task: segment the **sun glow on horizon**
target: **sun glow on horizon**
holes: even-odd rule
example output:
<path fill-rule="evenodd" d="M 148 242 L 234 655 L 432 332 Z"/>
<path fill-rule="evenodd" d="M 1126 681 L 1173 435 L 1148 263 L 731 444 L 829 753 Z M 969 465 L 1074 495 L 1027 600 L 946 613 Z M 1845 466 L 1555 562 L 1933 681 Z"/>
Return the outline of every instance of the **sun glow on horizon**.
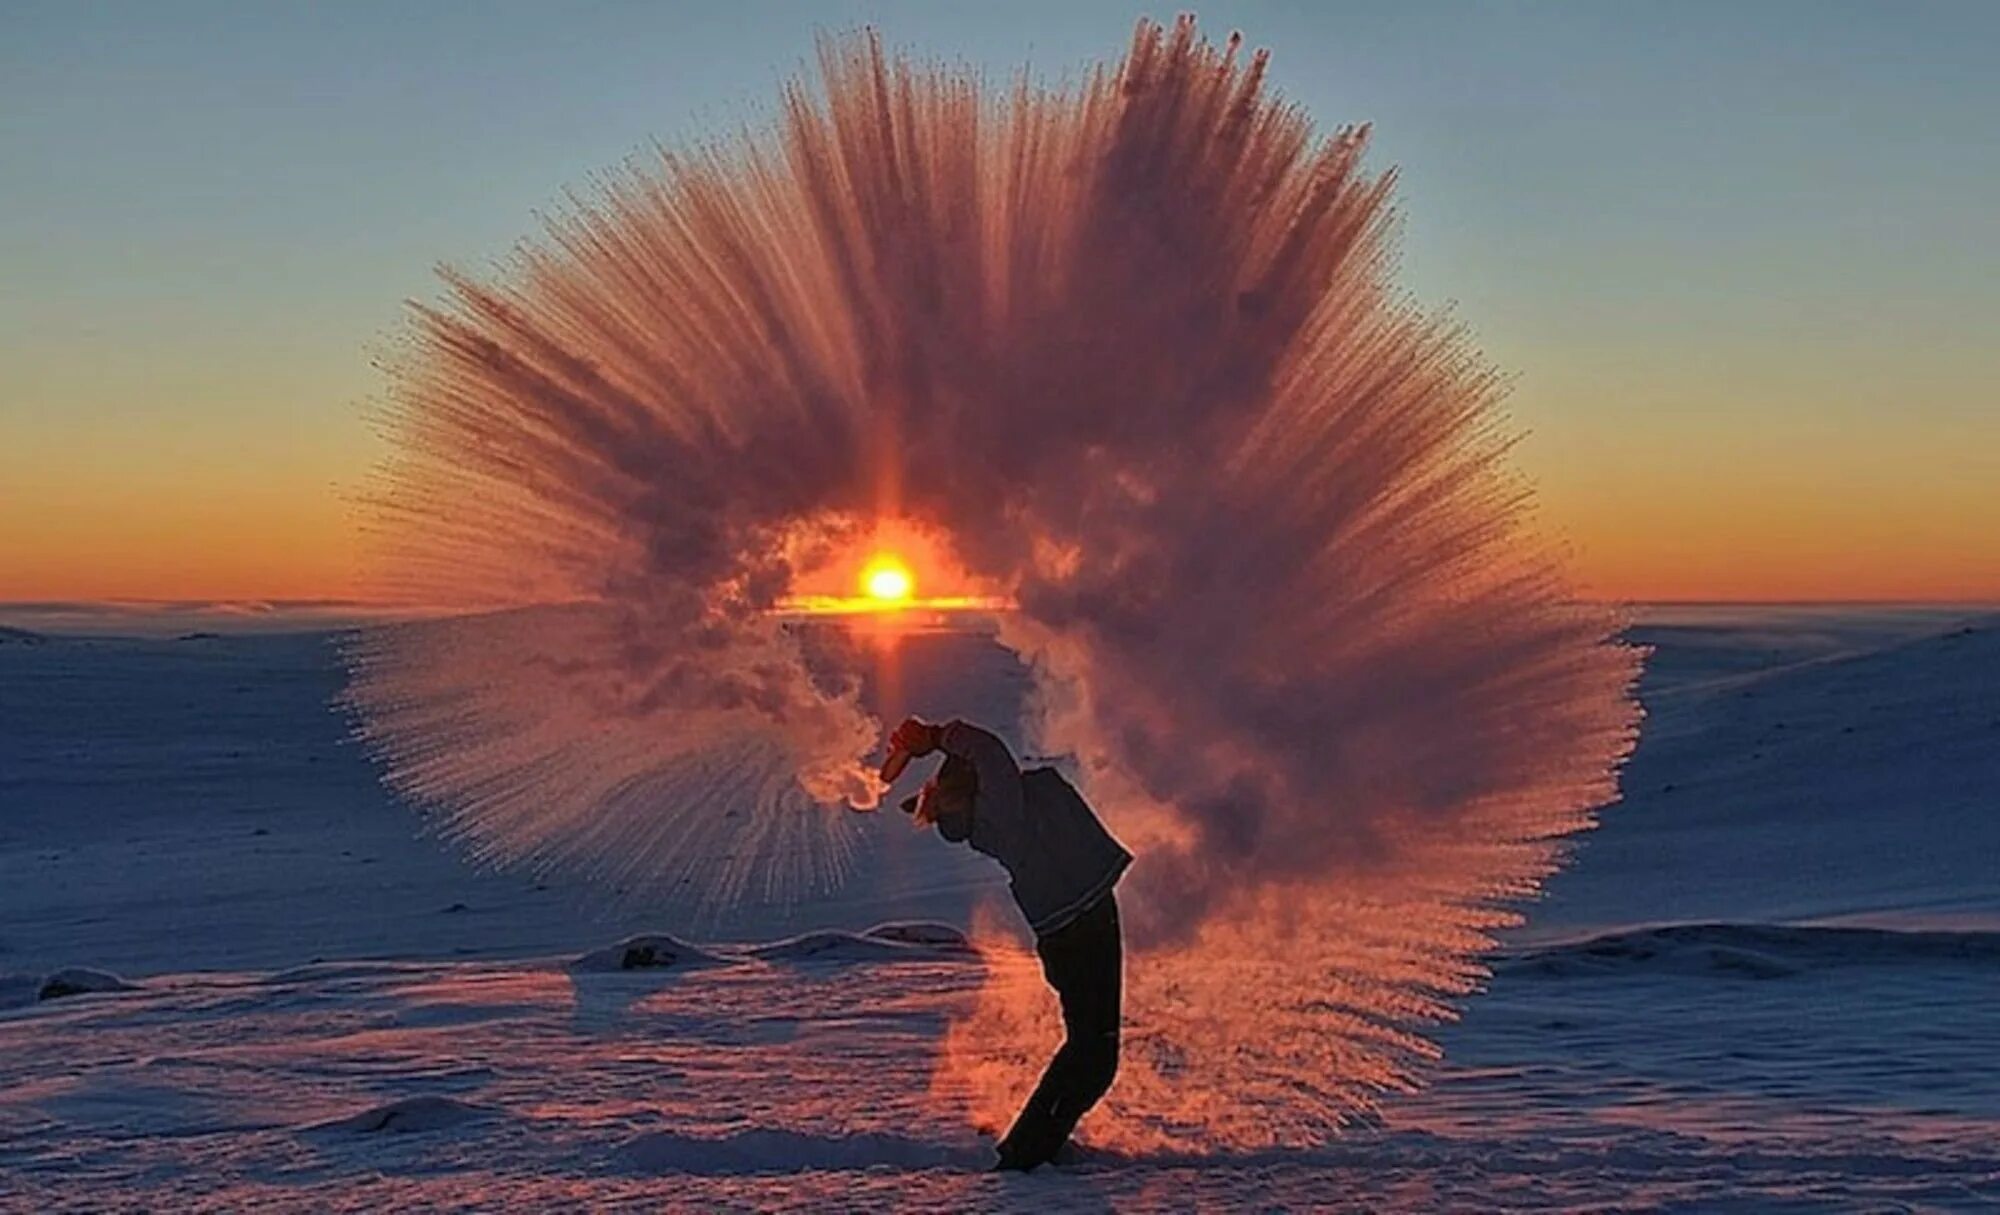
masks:
<path fill-rule="evenodd" d="M 884 551 L 873 556 L 863 570 L 860 577 L 860 588 L 865 596 L 883 608 L 900 608 L 909 604 L 914 596 L 915 580 L 907 564 L 896 554 Z"/>
<path fill-rule="evenodd" d="M 923 622 L 938 613 L 991 612 L 1011 610 L 1011 599 L 964 575 L 950 554 L 948 542 L 937 532 L 899 521 L 875 524 L 871 541 L 807 566 L 789 593 L 778 600 L 774 610 L 786 616 L 840 616 L 873 621 L 882 626 L 900 629 L 923 627 Z"/>

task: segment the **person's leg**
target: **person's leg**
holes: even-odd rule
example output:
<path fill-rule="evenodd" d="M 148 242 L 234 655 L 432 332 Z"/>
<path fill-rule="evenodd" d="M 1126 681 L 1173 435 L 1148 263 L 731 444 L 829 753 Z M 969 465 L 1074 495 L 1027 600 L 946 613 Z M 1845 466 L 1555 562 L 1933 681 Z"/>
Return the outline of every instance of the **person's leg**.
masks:
<path fill-rule="evenodd" d="M 1080 1119 L 1108 1090 L 1117 1067 L 1122 979 L 1122 947 L 1115 902 L 1109 894 L 1077 920 L 1037 944 L 1046 976 L 1061 1000 L 1066 1038 L 1000 1148 L 1002 1167 L 1033 1168 L 1053 1157 Z"/>
<path fill-rule="evenodd" d="M 1083 962 L 1084 975 L 1077 1013 L 1069 1035 L 1082 1038 L 1077 1075 L 1058 1145 L 1111 1087 L 1117 1071 L 1121 1039 L 1122 999 L 1122 932 L 1114 897 L 1109 892 L 1094 910 L 1093 927 Z"/>
<path fill-rule="evenodd" d="M 1041 1146 L 1067 1085 L 1074 1035 L 1070 1024 L 1076 973 L 1073 938 L 1080 925 L 1075 922 L 1036 940 L 1036 946 L 1046 982 L 1057 992 L 1065 1021 L 1065 1040 L 1045 1069 L 1006 1136 L 998 1143 L 1000 1169 L 1032 1169 L 1045 1161 L 1046 1155 Z"/>
<path fill-rule="evenodd" d="M 1118 1062 L 1122 984 L 1122 945 L 1115 901 L 1108 893 L 1082 920 L 1083 931 L 1073 943 L 1071 983 L 1064 1004 L 1066 1038 L 1063 1049 L 1069 1053 L 1064 1086 L 1056 1111 L 1057 1132 L 1050 1151 L 1059 1146 L 1083 1115 L 1103 1097 L 1115 1077 Z"/>

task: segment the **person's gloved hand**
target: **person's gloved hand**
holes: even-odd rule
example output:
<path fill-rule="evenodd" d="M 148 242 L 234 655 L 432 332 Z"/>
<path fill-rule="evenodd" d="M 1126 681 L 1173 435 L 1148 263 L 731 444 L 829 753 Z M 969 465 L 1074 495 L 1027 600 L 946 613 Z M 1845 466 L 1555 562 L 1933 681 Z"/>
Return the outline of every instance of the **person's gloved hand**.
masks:
<path fill-rule="evenodd" d="M 886 783 L 893 783 L 900 775 L 912 757 L 928 754 L 938 749 L 941 739 L 941 728 L 912 717 L 903 722 L 891 733 L 887 754 L 880 772 L 880 779 Z"/>
<path fill-rule="evenodd" d="M 905 800 L 904 809 L 912 815 L 914 824 L 919 827 L 930 826 L 936 822 L 939 799 L 939 794 L 936 779 L 925 781 L 917 795 Z"/>

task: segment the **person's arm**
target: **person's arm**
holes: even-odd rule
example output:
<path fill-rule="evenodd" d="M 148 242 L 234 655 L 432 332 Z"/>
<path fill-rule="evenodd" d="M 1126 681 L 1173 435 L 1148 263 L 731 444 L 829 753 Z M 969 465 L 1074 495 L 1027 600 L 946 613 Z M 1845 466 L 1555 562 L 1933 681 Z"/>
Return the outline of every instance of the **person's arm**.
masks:
<path fill-rule="evenodd" d="M 937 737 L 937 748 L 972 764 L 978 783 L 974 813 L 989 812 L 997 821 L 1011 824 L 1021 821 L 1024 796 L 1021 774 L 1014 758 L 1004 742 L 989 731 L 961 720 L 954 720 L 940 728 Z"/>
<path fill-rule="evenodd" d="M 934 823 L 943 837 L 957 843 L 969 837 L 975 816 L 985 812 L 1000 824 L 1018 824 L 1024 809 L 1024 791 L 1020 770 L 1005 743 L 989 731 L 958 719 L 941 726 L 910 717 L 895 729 L 890 738 L 890 760 L 884 763 L 883 779 L 893 779 L 908 758 L 940 751 L 971 764 L 978 785 L 971 813 L 942 811 L 926 804 L 928 799 L 921 794 L 910 807 L 918 824 Z"/>
<path fill-rule="evenodd" d="M 954 804 L 950 809 L 945 806 L 935 777 L 923 785 L 919 792 L 901 802 L 902 809 L 911 815 L 916 827 L 935 826 L 942 837 L 953 843 L 964 842 L 971 834 L 972 812 L 969 804 Z M 882 770 L 882 780 L 891 781 L 904 769 L 910 757 L 926 755 L 940 750 L 944 727 L 912 717 L 900 724 L 890 737 L 888 755 Z"/>

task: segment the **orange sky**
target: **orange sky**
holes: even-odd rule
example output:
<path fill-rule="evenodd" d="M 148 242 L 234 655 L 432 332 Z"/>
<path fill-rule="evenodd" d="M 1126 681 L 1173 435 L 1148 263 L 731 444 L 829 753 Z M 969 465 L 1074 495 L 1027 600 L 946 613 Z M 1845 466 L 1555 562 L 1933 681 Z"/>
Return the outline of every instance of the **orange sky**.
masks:
<path fill-rule="evenodd" d="M 219 426 L 194 424 L 175 408 L 172 382 L 133 392 L 131 412 L 108 425 L 67 425 L 60 411 L 38 425 L 12 426 L 0 451 L 0 600 L 342 598 L 354 580 L 358 550 L 350 512 L 336 484 L 356 485 L 372 462 L 377 443 L 350 413 L 344 443 L 333 444 L 300 428 L 237 417 Z M 241 388 L 266 389 L 255 376 Z"/>
<path fill-rule="evenodd" d="M 1840 368 L 1783 374 L 1783 351 L 1689 371 L 1671 349 L 1543 346 L 1503 324 L 1489 330 L 1488 347 L 1502 363 L 1525 368 L 1508 408 L 1526 435 L 1516 458 L 1539 487 L 1543 521 L 1568 539 L 1585 593 L 1628 600 L 1782 600 L 2000 601 L 2000 412 L 1977 401 L 1982 364 L 1971 355 L 1932 359 L 1910 383 L 1946 405 L 1903 412 L 1889 384 Z M 375 374 L 358 348 L 260 358 L 190 342 L 170 350 L 121 348 L 90 357 L 44 347 L 6 369 L 49 409 L 5 420 L 0 440 L 0 600 L 155 599 L 352 599 L 360 550 L 348 499 L 384 450 L 358 409 L 376 388 Z"/>
<path fill-rule="evenodd" d="M 1568 537 L 1586 592 L 1621 599 L 2000 601 L 2000 476 L 1987 474 L 1981 451 L 1794 453 L 1789 464 L 1751 446 L 1703 455 L 1633 439 L 1628 459 L 1568 459 L 1560 446 L 1530 438 L 1522 456 L 1541 486 L 1542 517 Z M 124 452 L 101 452 L 96 460 L 25 462 L 16 451 L 1 457 L 0 600 L 346 598 L 352 594 L 359 548 L 340 486 L 353 486 L 366 466 L 245 449 L 202 459 L 163 440 Z"/>
<path fill-rule="evenodd" d="M 1542 518 L 1570 542 L 1577 574 L 1591 594 L 1628 600 L 1835 600 L 2000 602 L 2000 416 L 1954 427 L 1843 426 L 1838 420 L 1758 429 L 1741 419 L 1732 430 L 1695 418 L 1672 416 L 1593 426 L 1577 433 L 1539 426 L 1520 450 L 1521 462 L 1539 485 Z"/>

